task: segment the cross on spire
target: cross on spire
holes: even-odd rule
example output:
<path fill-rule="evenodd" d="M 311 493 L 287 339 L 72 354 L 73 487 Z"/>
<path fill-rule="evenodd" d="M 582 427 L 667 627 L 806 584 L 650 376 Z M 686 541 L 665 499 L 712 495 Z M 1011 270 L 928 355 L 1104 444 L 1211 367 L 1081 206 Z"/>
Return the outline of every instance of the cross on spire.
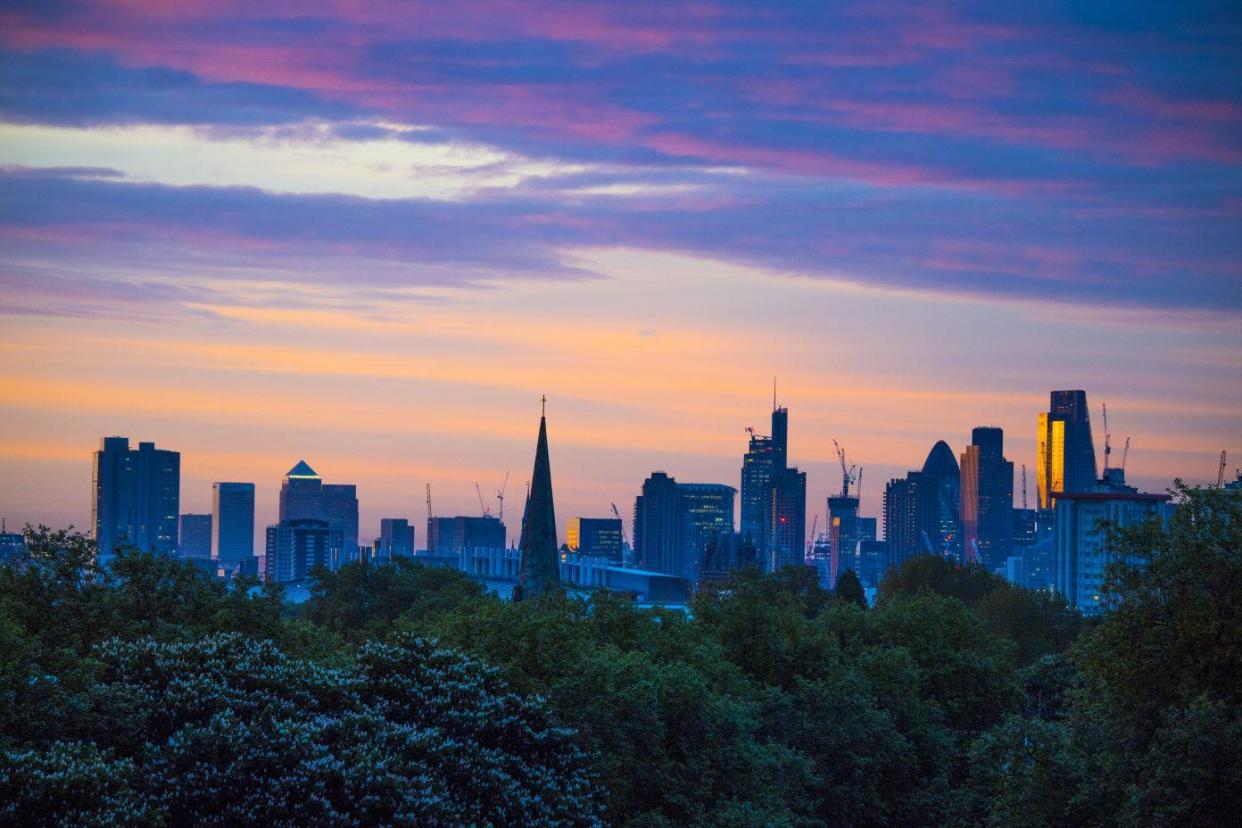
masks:
<path fill-rule="evenodd" d="M 541 396 L 541 416 L 546 416 L 546 395 Z"/>

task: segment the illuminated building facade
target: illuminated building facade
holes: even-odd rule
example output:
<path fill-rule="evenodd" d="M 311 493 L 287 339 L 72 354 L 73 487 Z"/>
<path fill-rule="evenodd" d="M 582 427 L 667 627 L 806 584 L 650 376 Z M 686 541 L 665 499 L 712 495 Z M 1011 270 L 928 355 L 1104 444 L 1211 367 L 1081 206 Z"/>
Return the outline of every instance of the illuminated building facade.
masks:
<path fill-rule="evenodd" d="M 606 558 L 614 563 L 622 562 L 622 523 L 620 519 L 612 518 L 593 518 L 573 517 L 567 523 L 566 545 L 574 553 L 587 556 Z"/>
<path fill-rule="evenodd" d="M 1092 488 L 1097 478 L 1096 462 L 1086 396 L 1084 390 L 1062 390 L 1050 392 L 1050 410 L 1040 414 L 1038 419 L 1036 480 L 1037 484 L 1037 504 L 1040 509 L 1053 508 L 1052 493 L 1086 491 Z"/>
<path fill-rule="evenodd" d="M 1013 524 L 1013 463 L 1003 457 L 1003 430 L 995 427 L 978 427 L 972 430 L 972 441 L 963 454 L 960 469 L 960 512 L 963 561 L 985 565 L 992 572 L 1003 568 L 1012 552 Z"/>

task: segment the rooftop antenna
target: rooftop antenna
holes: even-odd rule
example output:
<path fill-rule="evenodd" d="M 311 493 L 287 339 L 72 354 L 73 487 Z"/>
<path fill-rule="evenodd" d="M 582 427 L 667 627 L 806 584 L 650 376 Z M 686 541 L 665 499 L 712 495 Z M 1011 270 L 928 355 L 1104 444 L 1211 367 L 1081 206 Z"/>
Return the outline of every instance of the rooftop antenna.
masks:
<path fill-rule="evenodd" d="M 861 507 L 861 497 L 863 474 L 863 468 L 859 467 L 857 475 L 857 479 L 855 496 L 860 502 Z"/>
<path fill-rule="evenodd" d="M 1027 488 L 1026 467 L 1024 463 L 1022 466 L 1022 507 L 1025 512 L 1028 509 Z"/>
<path fill-rule="evenodd" d="M 1222 450 L 1220 454 L 1220 458 L 1218 470 L 1218 476 L 1216 486 L 1218 489 L 1223 487 L 1224 473 L 1225 472 L 1227 455 L 1225 450 Z"/>
<path fill-rule="evenodd" d="M 429 482 L 426 485 L 426 504 L 427 518 L 430 523 L 432 516 L 431 487 Z"/>

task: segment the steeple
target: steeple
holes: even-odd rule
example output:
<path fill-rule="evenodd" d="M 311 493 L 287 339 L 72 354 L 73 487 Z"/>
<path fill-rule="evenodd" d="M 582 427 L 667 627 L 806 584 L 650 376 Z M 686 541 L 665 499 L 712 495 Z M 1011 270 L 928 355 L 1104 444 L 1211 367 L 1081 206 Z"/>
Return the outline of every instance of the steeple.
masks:
<path fill-rule="evenodd" d="M 514 593 L 514 600 L 530 599 L 560 588 L 559 559 L 545 416 L 542 412 L 530 489 L 523 517 L 520 543 L 521 557 L 518 585 Z M 546 412 L 546 396 L 541 402 Z"/>

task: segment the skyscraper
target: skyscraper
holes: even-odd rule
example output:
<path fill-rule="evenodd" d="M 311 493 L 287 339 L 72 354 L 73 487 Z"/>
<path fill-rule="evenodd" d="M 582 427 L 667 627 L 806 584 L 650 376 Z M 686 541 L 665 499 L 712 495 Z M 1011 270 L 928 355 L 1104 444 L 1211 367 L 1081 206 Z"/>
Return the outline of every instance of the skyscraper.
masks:
<path fill-rule="evenodd" d="M 765 559 L 771 522 L 771 497 L 773 470 L 773 442 L 771 437 L 757 435 L 752 432 L 747 452 L 744 456 L 741 472 L 740 501 L 740 534 L 756 548 L 761 560 Z"/>
<path fill-rule="evenodd" d="M 907 559 L 918 554 L 932 554 L 956 558 L 960 550 L 958 519 L 960 495 L 960 470 L 951 450 L 944 441 L 938 441 L 933 447 L 920 471 L 909 472 L 905 478 L 893 479 L 886 485 L 884 507 L 885 540 L 887 545 L 888 566 L 898 566 Z"/>
<path fill-rule="evenodd" d="M 183 514 L 179 516 L 178 539 L 178 553 L 180 557 L 191 558 L 207 558 L 211 556 L 212 540 L 213 535 L 212 514 Z"/>
<path fill-rule="evenodd" d="M 1095 485 L 1097 476 L 1095 456 L 1085 391 L 1080 390 L 1051 391 L 1049 412 L 1039 414 L 1037 436 L 1037 487 L 1038 509 L 1052 508 L 1052 494 L 1056 492 L 1075 492 L 1088 491 Z"/>
<path fill-rule="evenodd" d="M 213 507 L 214 531 L 211 556 L 223 562 L 234 563 L 249 562 L 254 556 L 255 484 L 247 482 L 215 482 L 213 486 Z"/>
<path fill-rule="evenodd" d="M 991 571 L 1002 569 L 1012 552 L 1013 524 L 1013 463 L 1003 457 L 1003 430 L 995 427 L 978 427 L 972 430 L 972 442 L 963 453 L 961 467 L 961 516 L 963 561 L 983 564 Z"/>
<path fill-rule="evenodd" d="M 521 559 L 518 582 L 514 592 L 514 600 L 526 600 L 560 589 L 560 564 L 558 548 L 545 414 L 541 414 L 540 424 L 530 490 L 523 515 L 520 542 Z"/>
<path fill-rule="evenodd" d="M 379 558 L 388 559 L 413 556 L 415 548 L 415 527 L 409 524 L 408 519 L 400 518 L 382 518 L 379 541 Z"/>
<path fill-rule="evenodd" d="M 281 522 L 307 519 L 325 521 L 340 529 L 341 549 L 331 556 L 334 566 L 356 558 L 358 546 L 358 504 L 355 484 L 323 484 L 321 477 L 302 459 L 287 474 L 282 483 L 279 500 L 279 517 Z"/>
<path fill-rule="evenodd" d="M 674 572 L 693 584 L 699 584 L 707 550 L 724 535 L 732 532 L 734 524 L 734 503 L 736 491 L 733 487 L 721 484 L 699 483 L 677 483 L 678 525 L 679 571 Z"/>
<path fill-rule="evenodd" d="M 652 571 L 681 575 L 679 531 L 680 527 L 677 485 L 676 480 L 663 472 L 655 472 L 643 483 L 641 495 L 636 498 L 634 513 L 634 554 L 638 566 Z"/>
<path fill-rule="evenodd" d="M 741 471 L 741 534 L 754 544 L 766 571 L 773 571 L 789 564 L 802 565 L 805 557 L 805 474 L 788 466 L 788 409 L 774 405 L 771 422 L 771 436 L 763 436 L 752 433 Z"/>
<path fill-rule="evenodd" d="M 829 582 L 834 586 L 841 571 L 852 568 L 851 562 L 846 559 L 854 555 L 857 543 L 860 538 L 858 513 L 859 503 L 858 496 L 839 495 L 827 497 L 829 556 Z"/>
<path fill-rule="evenodd" d="M 784 468 L 774 475 L 772 499 L 772 526 L 767 559 L 767 571 L 776 572 L 787 566 L 801 566 L 805 565 L 806 501 L 806 474 L 795 468 Z"/>
<path fill-rule="evenodd" d="M 94 453 L 92 513 L 92 528 L 100 561 L 106 563 L 112 559 L 118 546 L 131 546 L 144 551 L 171 553 L 176 547 L 178 535 L 180 456 L 178 452 L 156 449 L 154 442 L 140 442 L 137 450 L 131 450 L 126 437 L 104 437 L 99 450 Z"/>

